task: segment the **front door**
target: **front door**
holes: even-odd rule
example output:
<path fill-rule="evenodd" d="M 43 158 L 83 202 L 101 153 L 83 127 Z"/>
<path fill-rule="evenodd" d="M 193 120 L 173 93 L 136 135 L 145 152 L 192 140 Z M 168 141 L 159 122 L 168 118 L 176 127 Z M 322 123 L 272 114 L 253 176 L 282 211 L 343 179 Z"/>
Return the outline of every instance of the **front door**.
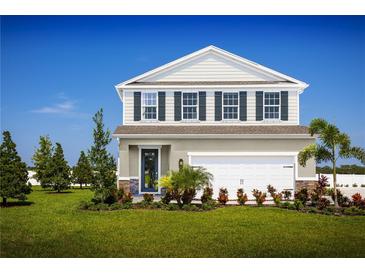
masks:
<path fill-rule="evenodd" d="M 158 166 L 158 149 L 141 149 L 141 192 L 158 192 L 158 173 L 159 175 Z"/>

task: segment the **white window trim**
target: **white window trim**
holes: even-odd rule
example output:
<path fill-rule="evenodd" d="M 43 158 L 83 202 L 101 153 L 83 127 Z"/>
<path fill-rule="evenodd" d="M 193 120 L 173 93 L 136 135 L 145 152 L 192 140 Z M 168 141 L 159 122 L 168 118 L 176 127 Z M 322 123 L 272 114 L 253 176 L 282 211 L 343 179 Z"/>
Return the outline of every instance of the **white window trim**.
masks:
<path fill-rule="evenodd" d="M 181 94 L 181 121 L 199 121 L 199 95 L 198 91 L 183 91 Z M 196 119 L 184 119 L 184 114 L 183 109 L 184 111 L 183 98 L 183 94 L 187 94 L 188 93 L 193 93 L 197 94 L 197 102 L 196 107 L 197 111 L 197 115 Z M 187 105 L 189 106 L 184 106 L 186 107 L 190 107 L 194 105 Z"/>
<path fill-rule="evenodd" d="M 240 113 L 239 95 L 239 91 L 223 91 L 222 94 L 222 121 L 239 121 Z M 227 93 L 236 93 L 237 95 L 238 100 L 237 109 L 237 117 L 236 119 L 232 118 L 224 118 L 224 106 L 225 108 L 224 101 L 224 94 Z"/>
<path fill-rule="evenodd" d="M 148 122 L 153 122 L 158 121 L 158 92 L 154 91 L 145 91 L 141 92 L 141 121 Z M 144 107 L 152 107 L 149 105 L 145 105 L 144 102 L 144 94 L 156 94 L 156 118 L 154 119 L 146 119 L 144 115 Z"/>
<path fill-rule="evenodd" d="M 281 121 L 281 91 L 264 91 L 263 94 L 263 121 Z M 265 94 L 267 93 L 278 93 L 279 95 L 279 105 L 265 105 Z M 278 106 L 279 108 L 279 117 L 277 118 L 265 118 L 265 106 Z"/>
<path fill-rule="evenodd" d="M 142 149 L 157 149 L 158 151 L 158 181 L 161 177 L 161 151 L 162 145 L 140 145 L 138 146 L 139 156 L 139 179 L 138 185 L 140 186 L 138 188 L 139 194 L 143 194 L 147 193 L 152 194 L 161 194 L 161 188 L 162 187 L 158 186 L 158 191 L 156 192 L 142 192 L 142 175 L 141 170 L 142 154 L 141 156 Z"/>

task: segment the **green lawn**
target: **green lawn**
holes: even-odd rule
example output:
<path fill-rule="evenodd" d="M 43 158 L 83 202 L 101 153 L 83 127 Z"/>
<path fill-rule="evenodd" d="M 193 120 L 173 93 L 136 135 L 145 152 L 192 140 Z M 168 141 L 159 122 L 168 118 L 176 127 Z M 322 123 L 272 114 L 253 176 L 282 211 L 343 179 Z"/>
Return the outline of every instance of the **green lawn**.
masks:
<path fill-rule="evenodd" d="M 340 217 L 299 213 L 275 208 L 233 207 L 222 208 L 208 212 L 179 212 L 156 210 L 129 210 L 102 212 L 81 211 L 76 208 L 80 201 L 89 199 L 93 194 L 88 190 L 74 190 L 70 193 L 60 194 L 51 194 L 36 188 L 28 199 L 35 203 L 29 206 L 1 208 L 1 257 L 365 257 L 365 217 Z"/>

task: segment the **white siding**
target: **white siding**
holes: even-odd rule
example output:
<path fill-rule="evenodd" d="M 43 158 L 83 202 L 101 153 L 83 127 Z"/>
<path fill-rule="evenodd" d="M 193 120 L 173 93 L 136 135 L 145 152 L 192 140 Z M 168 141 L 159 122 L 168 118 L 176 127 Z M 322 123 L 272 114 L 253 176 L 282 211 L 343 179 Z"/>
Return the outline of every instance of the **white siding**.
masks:
<path fill-rule="evenodd" d="M 192 125 L 201 124 L 244 124 L 248 125 L 271 124 L 291 124 L 295 125 L 298 124 L 298 110 L 297 105 L 298 95 L 297 91 L 289 91 L 288 101 L 289 107 L 288 111 L 289 117 L 289 121 L 256 121 L 256 106 L 255 91 L 247 91 L 247 121 L 228 122 L 226 121 L 215 121 L 215 104 L 214 91 L 210 90 L 206 92 L 206 121 L 201 121 L 197 123 L 191 123 Z M 133 91 L 124 91 L 124 101 L 125 111 L 124 124 L 133 124 L 137 125 L 142 124 L 173 124 L 188 123 L 181 121 L 174 121 L 174 90 L 166 90 L 166 121 L 162 122 L 154 121 L 147 122 L 139 121 L 135 122 L 133 117 L 134 107 Z M 204 91 L 202 90 L 192 90 L 184 89 L 184 91 Z"/>
<path fill-rule="evenodd" d="M 214 53 L 208 53 L 199 57 L 177 66 L 171 69 L 139 80 L 139 82 L 168 81 L 269 81 L 282 80 L 282 78 L 270 75 L 262 71 L 258 72 L 256 69 L 248 67 L 247 65 L 223 58 Z"/>

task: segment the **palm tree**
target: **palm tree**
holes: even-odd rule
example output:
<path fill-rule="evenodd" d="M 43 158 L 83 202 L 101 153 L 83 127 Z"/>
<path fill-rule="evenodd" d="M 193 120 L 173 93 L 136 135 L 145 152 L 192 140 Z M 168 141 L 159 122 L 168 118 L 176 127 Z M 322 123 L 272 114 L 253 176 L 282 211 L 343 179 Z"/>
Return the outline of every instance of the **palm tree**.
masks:
<path fill-rule="evenodd" d="M 365 166 L 365 150 L 360 147 L 352 147 L 350 139 L 348 135 L 342 132 L 334 125 L 329 123 L 323 119 L 316 118 L 311 121 L 309 128 L 309 132 L 312 136 L 317 134 L 321 144 L 312 144 L 304 148 L 299 154 L 299 162 L 303 167 L 310 158 L 315 157 L 317 163 L 329 161 L 332 163 L 333 171 L 334 202 L 336 207 L 338 207 L 336 184 L 336 163 L 339 158 L 355 158 L 361 161 Z"/>
<path fill-rule="evenodd" d="M 180 207 L 183 204 L 190 204 L 196 194 L 196 191 L 201 189 L 206 186 L 210 186 L 210 182 L 213 180 L 213 175 L 204 168 L 200 167 L 194 167 L 184 164 L 186 165 L 182 165 L 178 171 L 170 171 L 168 175 L 160 179 L 160 183 L 161 187 L 165 187 L 171 191 L 174 198 L 177 202 Z"/>

